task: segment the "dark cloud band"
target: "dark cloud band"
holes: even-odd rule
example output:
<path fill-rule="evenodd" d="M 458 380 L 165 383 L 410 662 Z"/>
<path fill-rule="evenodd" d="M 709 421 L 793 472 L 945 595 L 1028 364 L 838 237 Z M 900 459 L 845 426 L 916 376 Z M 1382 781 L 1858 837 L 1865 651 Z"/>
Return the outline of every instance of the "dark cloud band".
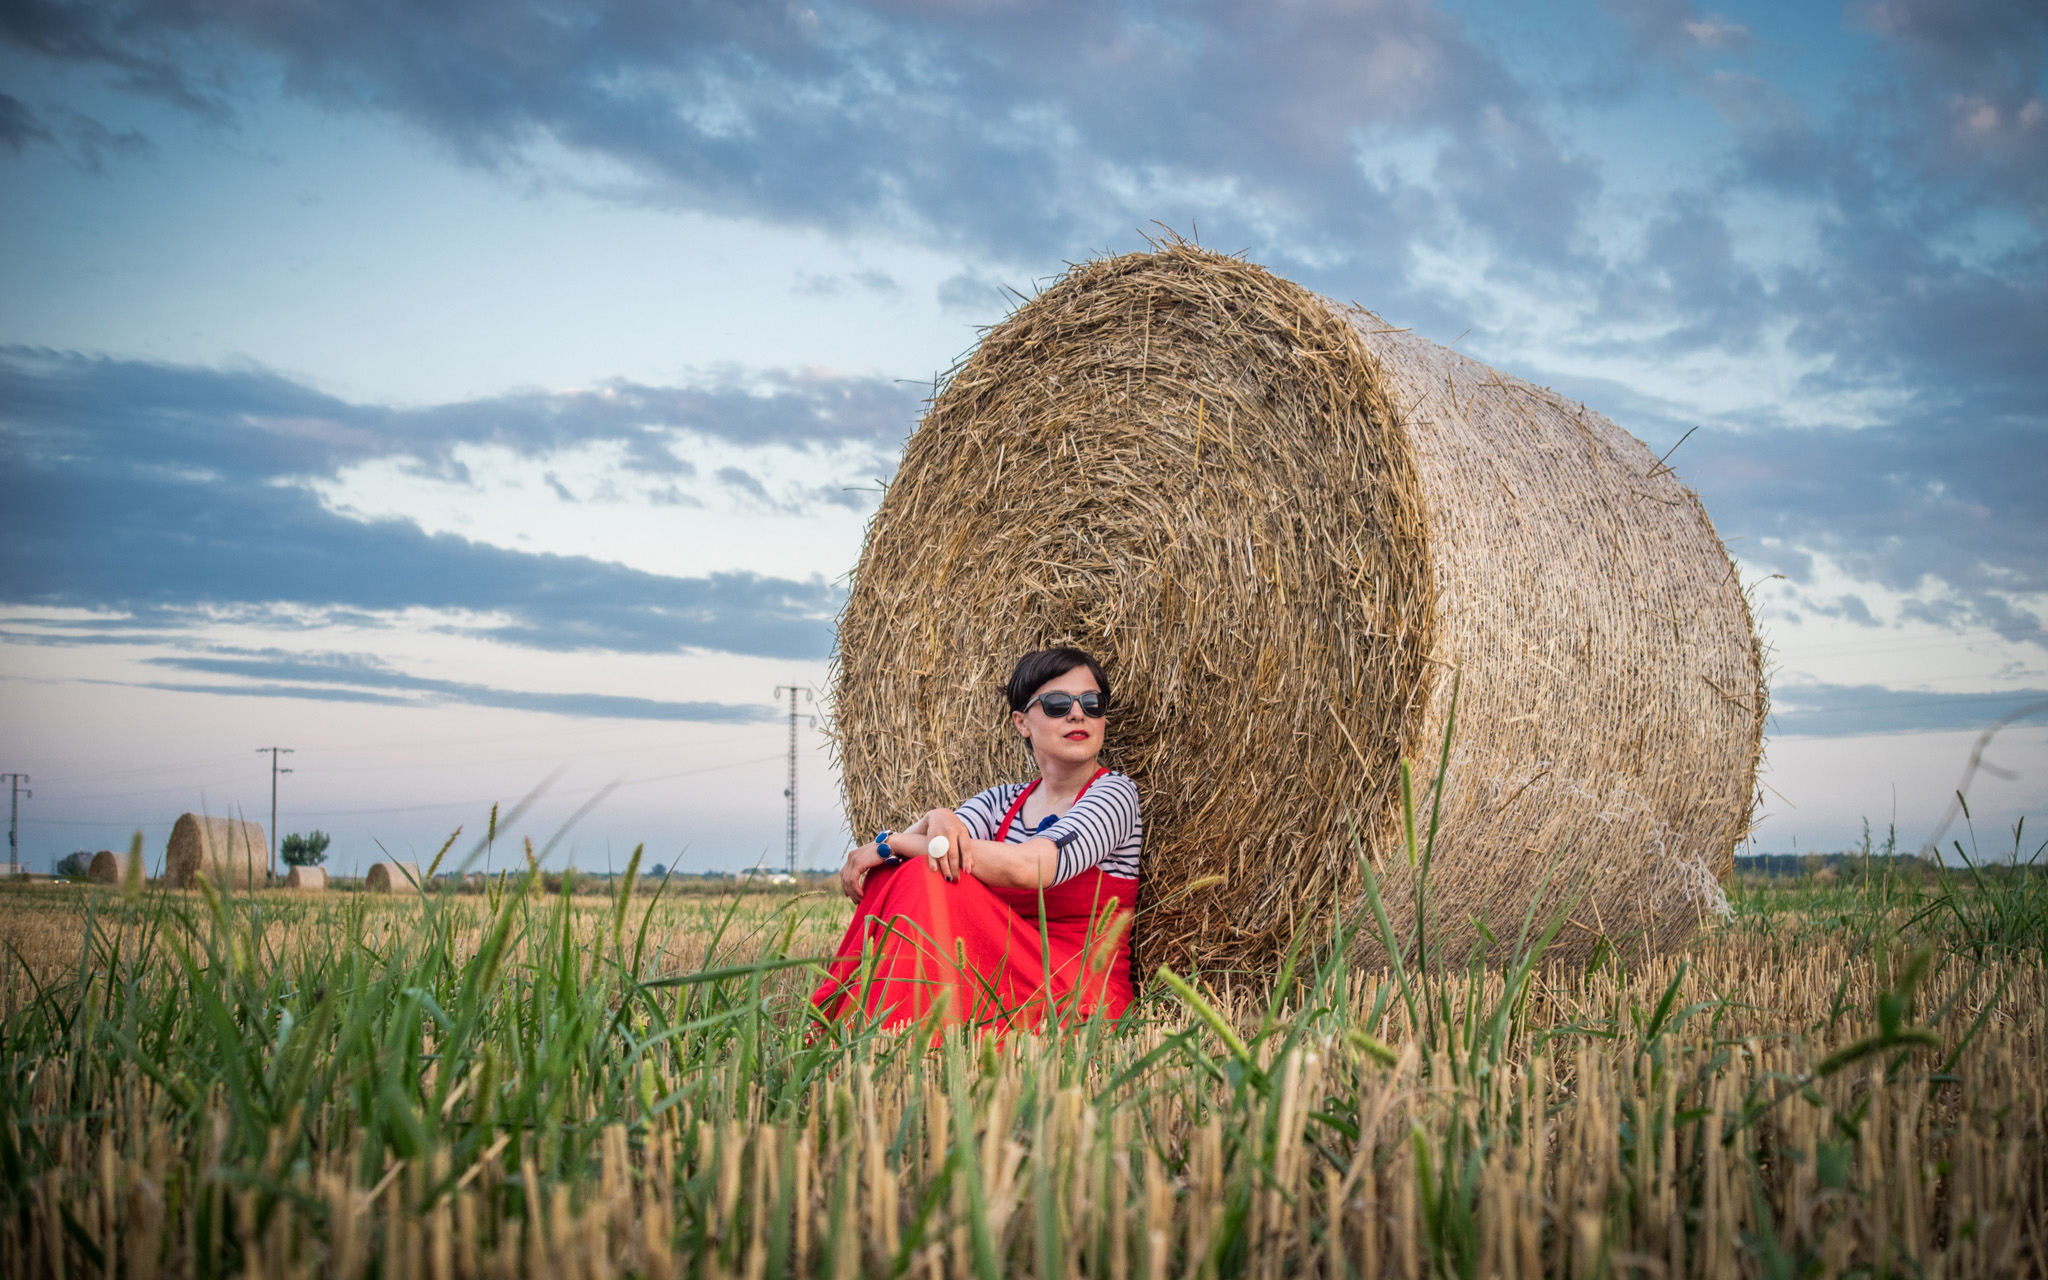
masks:
<path fill-rule="evenodd" d="M 207 683 L 144 682 L 141 687 L 220 695 L 363 702 L 389 705 L 456 704 L 583 717 L 737 724 L 766 722 L 775 716 L 767 707 L 700 701 L 675 701 L 615 695 L 526 691 L 408 675 L 369 655 L 296 655 L 270 650 L 221 656 L 173 656 L 147 659 L 150 664 L 184 672 L 234 679 L 247 683 Z"/>
<path fill-rule="evenodd" d="M 2031 689 L 2010 692 L 1945 694 L 1891 689 L 1874 685 L 1848 686 L 1821 684 L 1784 687 L 1773 694 L 1772 730 L 1779 735 L 1833 737 L 1857 735 L 1946 731 L 1978 731 L 2018 708 L 2048 698 L 2048 690 Z"/>
<path fill-rule="evenodd" d="M 824 657 L 842 592 L 831 584 L 729 572 L 679 579 L 585 557 L 524 553 L 425 531 L 406 521 L 354 519 L 325 507 L 304 485 L 366 459 L 397 456 L 429 466 L 465 440 L 504 443 L 534 451 L 674 426 L 753 443 L 885 438 L 903 430 L 912 401 L 891 383 L 790 380 L 768 393 L 613 387 L 613 395 L 526 396 L 409 412 L 350 405 L 270 374 L 172 367 L 13 349 L 0 353 L 0 595 L 7 603 L 132 612 L 172 625 L 198 610 L 284 607 L 377 614 L 419 607 L 477 614 L 477 633 L 508 643 L 547 649 L 594 648 L 658 652 L 692 647 L 787 658 Z"/>

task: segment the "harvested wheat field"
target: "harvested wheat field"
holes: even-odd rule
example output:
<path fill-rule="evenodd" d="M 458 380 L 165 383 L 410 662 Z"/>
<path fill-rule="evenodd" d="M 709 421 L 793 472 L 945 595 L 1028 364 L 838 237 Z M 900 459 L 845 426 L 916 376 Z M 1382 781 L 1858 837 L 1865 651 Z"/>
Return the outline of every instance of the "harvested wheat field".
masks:
<path fill-rule="evenodd" d="M 1161 976 L 1125 1023 L 1001 1041 L 888 1035 L 853 1023 L 813 1032 L 803 1000 L 849 909 L 829 895 L 564 897 L 514 878 L 481 895 L 221 894 L 146 888 L 0 889 L 1 1274 L 12 1276 L 1634 1276 L 2048 1275 L 2048 971 L 2048 880 L 2023 870 L 1970 876 L 1877 857 L 1834 884 L 1730 885 L 1731 908 L 1667 956 L 1547 964 L 1556 918 L 1508 942 L 1509 964 L 1488 969 L 1381 920 L 1377 878 L 1365 876 L 1366 907 L 1301 940 L 1291 968 L 1257 990 Z M 1427 908 L 1428 880 L 1399 862 L 1388 874 Z"/>
<path fill-rule="evenodd" d="M 1598 413 L 1232 258 L 1173 241 L 1154 251 L 1085 262 L 1016 309 L 946 379 L 906 451 L 871 526 L 837 635 L 833 724 L 852 829 L 873 832 L 1029 772 L 1001 691 L 1020 653 L 1070 643 L 1102 657 L 1115 685 L 1104 759 L 1137 781 L 1146 817 L 1145 877 L 1135 947 L 1142 967 L 1267 974 L 1292 937 L 1362 903 L 1359 851 L 1382 872 L 1401 851 L 1402 759 L 1431 777 L 1448 739 L 1448 790 L 1414 798 L 1433 814 L 1438 901 L 1458 943 L 1511 937 L 1528 914 L 1569 913 L 1557 952 L 1583 962 L 1601 948 L 1667 952 L 1723 905 L 1718 885 L 1748 827 L 1766 701 L 1758 643 L 1733 565 L 1696 497 L 1639 441 Z M 1387 884 L 1387 910 L 1404 928 L 1415 910 L 1399 880 Z"/>

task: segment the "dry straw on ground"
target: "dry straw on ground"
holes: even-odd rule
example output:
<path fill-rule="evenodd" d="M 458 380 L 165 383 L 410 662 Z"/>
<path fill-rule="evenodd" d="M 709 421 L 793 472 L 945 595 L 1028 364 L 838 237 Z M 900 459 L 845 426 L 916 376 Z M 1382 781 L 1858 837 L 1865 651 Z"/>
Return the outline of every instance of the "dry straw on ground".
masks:
<path fill-rule="evenodd" d="M 202 872 L 213 885 L 244 890 L 263 886 L 268 876 L 268 846 L 262 826 L 251 822 L 185 813 L 178 818 L 167 845 L 165 877 L 173 887 L 191 887 L 195 875 Z"/>
<path fill-rule="evenodd" d="M 1584 956 L 1598 944 L 1668 949 L 1722 902 L 1717 886 L 1748 823 L 1766 697 L 1750 613 L 1728 557 L 1695 496 L 1639 442 L 1600 414 L 1233 259 L 1171 241 L 1158 251 L 1084 263 L 994 328 L 940 389 L 873 521 L 838 634 L 835 729 L 854 829 L 875 830 L 1032 769 L 1008 725 L 1001 687 L 1020 652 L 1074 642 L 1106 659 L 1116 690 L 1105 761 L 1137 778 L 1148 824 L 1138 943 L 1141 963 L 1264 968 L 1300 926 L 1323 927 L 1332 903 L 1359 898 L 1353 828 L 1372 862 L 1389 870 L 1402 855 L 1398 760 L 1417 760 L 1418 792 L 1432 775 L 1457 687 L 1457 721 L 1432 880 L 1436 920 L 1455 947 L 1482 917 L 1506 948 L 1531 905 L 1571 910 L 1558 956 Z M 1403 874 L 1388 889 L 1397 928 L 1413 917 Z"/>
<path fill-rule="evenodd" d="M 323 869 L 316 867 L 293 867 L 285 879 L 285 888 L 313 892 L 324 891 L 328 886 L 327 874 Z"/>
<path fill-rule="evenodd" d="M 377 862 L 370 867 L 365 878 L 365 889 L 370 892 L 386 893 L 397 892 L 416 892 L 423 882 L 418 865 L 411 862 Z"/>

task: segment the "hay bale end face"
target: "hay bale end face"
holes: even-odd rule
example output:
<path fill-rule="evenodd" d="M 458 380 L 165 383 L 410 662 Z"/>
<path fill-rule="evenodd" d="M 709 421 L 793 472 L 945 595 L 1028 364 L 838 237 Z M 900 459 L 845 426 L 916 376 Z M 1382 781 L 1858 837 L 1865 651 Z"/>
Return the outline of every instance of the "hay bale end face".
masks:
<path fill-rule="evenodd" d="M 889 826 L 1034 768 L 1009 726 L 1001 689 L 1017 656 L 1045 645 L 1075 643 L 1104 659 L 1115 688 L 1105 762 L 1133 774 L 1145 803 L 1146 847 L 1136 943 L 1141 965 L 1265 970 L 1301 927 L 1327 934 L 1332 906 L 1360 901 L 1359 851 L 1377 867 L 1402 936 L 1414 915 L 1401 837 L 1399 761 L 1412 759 L 1421 815 L 1456 697 L 1456 723 L 1431 880 L 1432 928 L 1459 955 L 1476 939 L 1475 918 L 1510 948 L 1528 910 L 1569 912 L 1560 954 L 1669 947 L 1721 904 L 1718 885 L 1748 824 L 1766 698 L 1758 647 L 1734 568 L 1698 501 L 1636 438 L 1582 406 L 1302 289 L 1246 262 L 1178 244 L 1080 265 L 989 332 L 932 403 L 869 530 L 834 653 L 835 726 L 849 818 L 859 832 Z"/>
<path fill-rule="evenodd" d="M 120 856 L 111 851 L 103 850 L 94 854 L 88 869 L 87 878 L 89 882 L 114 885 L 120 884 L 122 879 L 122 869 Z"/>
<path fill-rule="evenodd" d="M 290 870 L 285 879 L 285 887 L 288 889 L 313 892 L 325 891 L 328 886 L 328 877 L 324 869 L 318 867 L 298 866 Z"/>
<path fill-rule="evenodd" d="M 365 889 L 371 893 L 419 892 L 424 884 L 420 870 L 415 862 L 377 862 L 370 867 L 365 878 Z"/>
<path fill-rule="evenodd" d="M 166 849 L 165 878 L 173 888 L 191 887 L 195 876 L 203 872 L 214 886 L 244 890 L 261 887 L 268 881 L 268 846 L 263 829 L 256 823 L 185 813 L 177 819 Z"/>

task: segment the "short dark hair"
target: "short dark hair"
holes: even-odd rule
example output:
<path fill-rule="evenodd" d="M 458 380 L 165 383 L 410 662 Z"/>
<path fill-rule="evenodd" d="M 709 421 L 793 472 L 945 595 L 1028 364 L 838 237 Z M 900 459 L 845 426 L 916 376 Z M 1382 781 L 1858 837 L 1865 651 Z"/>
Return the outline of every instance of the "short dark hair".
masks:
<path fill-rule="evenodd" d="M 1089 653 L 1074 647 L 1055 647 L 1030 652 L 1020 658 L 1006 687 L 1007 700 L 1012 711 L 1022 712 L 1035 691 L 1044 684 L 1082 666 L 1088 667 L 1106 704 L 1112 700 L 1110 683 L 1100 663 Z"/>

